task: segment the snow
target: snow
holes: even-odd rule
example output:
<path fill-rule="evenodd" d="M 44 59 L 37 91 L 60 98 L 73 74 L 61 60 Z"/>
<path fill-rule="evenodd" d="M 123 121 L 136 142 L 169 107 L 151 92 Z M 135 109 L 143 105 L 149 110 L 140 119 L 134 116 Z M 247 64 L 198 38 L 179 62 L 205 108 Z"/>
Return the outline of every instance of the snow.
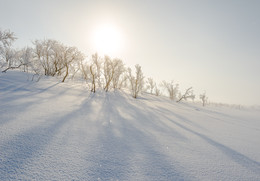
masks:
<path fill-rule="evenodd" d="M 0 75 L 0 180 L 260 180 L 260 111 L 255 109 L 236 109 L 225 107 L 216 107 L 212 106 L 204 107 L 195 103 L 175 103 L 167 98 L 144 94 L 139 99 L 133 99 L 129 93 L 123 91 L 107 92 L 99 91 L 95 94 L 90 93 L 83 84 L 73 82 L 61 83 L 55 78 L 43 78 L 38 82 L 29 81 L 27 74 L 15 71 L 11 71 Z"/>

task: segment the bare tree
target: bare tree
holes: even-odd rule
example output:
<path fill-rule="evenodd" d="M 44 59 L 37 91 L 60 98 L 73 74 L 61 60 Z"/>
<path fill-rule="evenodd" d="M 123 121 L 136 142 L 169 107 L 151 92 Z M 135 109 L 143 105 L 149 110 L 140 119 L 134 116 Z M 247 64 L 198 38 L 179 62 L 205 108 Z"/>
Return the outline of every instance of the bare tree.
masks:
<path fill-rule="evenodd" d="M 66 47 L 62 44 L 55 40 L 50 39 L 47 39 L 43 40 L 37 40 L 33 41 L 34 47 L 35 45 L 34 52 L 36 60 L 40 62 L 41 65 L 44 70 L 44 75 L 53 76 L 57 75 L 55 74 L 61 75 L 62 70 L 65 68 L 64 63 L 64 52 L 66 51 Z"/>
<path fill-rule="evenodd" d="M 63 53 L 63 56 L 62 63 L 65 68 L 65 74 L 62 81 L 63 83 L 67 77 L 69 73 L 69 69 L 73 62 L 79 61 L 84 59 L 84 55 L 75 47 L 65 47 L 65 49 Z"/>
<path fill-rule="evenodd" d="M 75 47 L 72 47 L 66 46 L 59 42 L 55 40 L 49 39 L 45 39 L 47 40 L 35 40 L 33 43 L 35 47 L 34 50 L 34 59 L 38 61 L 42 67 L 44 71 L 44 75 L 52 76 L 56 76 L 56 75 L 60 76 L 63 75 L 62 83 L 63 82 L 64 82 L 68 76 L 69 75 L 69 71 L 74 63 L 82 59 L 84 59 L 84 55 Z"/>
<path fill-rule="evenodd" d="M 81 72 L 81 62 L 83 62 L 85 58 L 85 57 L 84 55 L 84 59 L 80 60 L 76 60 L 72 63 L 71 67 L 72 79 L 74 79 L 74 78 L 78 72 Z"/>
<path fill-rule="evenodd" d="M 0 30 L 0 67 L 3 68 L 7 68 L 8 70 L 8 66 L 10 69 L 12 66 L 15 67 L 15 60 L 16 52 L 12 47 L 13 42 L 17 39 L 12 31 L 11 33 L 10 30 L 3 30 L 5 31 Z M 6 73 L 6 70 L 5 71 Z"/>
<path fill-rule="evenodd" d="M 7 46 L 11 46 L 13 42 L 17 39 L 14 34 L 14 32 L 12 32 L 9 30 L 3 30 L 5 31 L 0 30 L 0 48 L 7 47 Z"/>
<path fill-rule="evenodd" d="M 205 106 L 206 102 L 207 102 L 208 98 L 206 95 L 206 92 L 204 92 L 204 93 L 200 95 L 200 98 L 202 101 L 203 106 Z"/>
<path fill-rule="evenodd" d="M 51 63 L 52 52 L 51 48 L 52 42 L 51 40 L 44 40 L 43 43 L 43 51 L 42 49 L 43 53 L 42 60 L 41 62 L 43 67 L 45 71 L 45 75 L 53 75 L 52 70 L 51 72 L 52 67 Z"/>
<path fill-rule="evenodd" d="M 180 102 L 182 99 L 186 100 L 190 98 L 193 99 L 195 98 L 195 94 L 194 96 L 192 88 L 191 86 L 190 88 L 186 89 L 185 93 L 182 95 L 180 93 L 180 97 L 178 101 L 176 102 Z"/>
<path fill-rule="evenodd" d="M 33 64 L 33 49 L 29 47 L 25 47 L 27 48 L 22 48 L 24 49 L 20 50 L 19 55 L 19 60 L 22 65 L 23 65 L 23 70 L 24 72 L 28 72 L 28 67 L 31 66 L 32 62 Z"/>
<path fill-rule="evenodd" d="M 113 62 L 113 66 L 114 72 L 112 80 L 112 86 L 114 89 L 119 88 L 120 88 L 122 84 L 127 78 L 126 76 L 124 77 L 123 78 L 123 74 L 125 71 L 125 67 L 122 60 L 117 58 L 114 58 L 112 64 Z"/>
<path fill-rule="evenodd" d="M 12 48 L 9 46 L 5 47 L 4 46 L 4 51 L 2 55 L 3 58 L 5 62 L 5 65 L 10 68 L 13 66 L 15 66 L 15 62 L 17 54 L 17 51 L 16 51 Z"/>
<path fill-rule="evenodd" d="M 167 91 L 171 100 L 175 100 L 177 96 L 178 92 L 178 86 L 179 86 L 178 84 L 174 84 L 174 83 L 173 81 L 169 82 L 164 81 L 163 80 L 162 85 Z"/>
<path fill-rule="evenodd" d="M 92 57 L 89 68 L 90 72 L 90 75 L 91 85 L 92 83 L 91 88 L 91 92 L 96 92 L 97 83 L 98 83 L 100 87 L 101 85 L 101 61 L 97 53 L 96 53 L 92 55 Z"/>
<path fill-rule="evenodd" d="M 42 54 L 42 50 L 41 46 L 42 46 L 41 44 L 36 42 L 37 40 L 33 41 L 35 42 L 31 42 L 33 43 L 35 47 L 32 50 L 33 57 L 32 60 L 32 64 L 31 62 L 30 67 L 34 73 L 34 75 L 32 77 L 31 81 L 35 80 L 34 79 L 34 77 L 38 76 L 37 82 L 38 81 L 39 81 L 42 76 L 43 76 L 45 72 L 43 68 L 42 67 L 41 61 L 40 61 Z"/>
<path fill-rule="evenodd" d="M 98 87 L 102 88 L 103 86 L 103 81 L 101 77 L 102 72 L 101 71 L 102 60 L 99 56 L 98 53 L 94 53 L 96 54 L 92 55 L 92 63 L 95 67 L 96 71 L 95 75 L 96 74 L 95 76 Z"/>
<path fill-rule="evenodd" d="M 50 40 L 52 55 L 51 54 L 52 67 L 51 76 L 55 76 L 56 75 L 60 76 L 61 75 L 64 68 L 65 68 L 64 61 L 67 61 L 65 60 L 64 59 L 64 55 L 67 50 L 68 47 L 67 47 L 55 40 Z"/>
<path fill-rule="evenodd" d="M 90 68 L 86 61 L 82 60 L 81 62 L 80 60 L 80 69 L 83 77 L 86 81 L 88 84 L 88 81 L 90 78 L 89 79 L 90 75 L 89 76 L 90 72 Z"/>
<path fill-rule="evenodd" d="M 33 43 L 35 46 L 35 56 L 40 63 L 41 65 L 44 70 L 44 75 L 51 75 L 51 67 L 50 63 L 51 53 L 51 40 L 37 40 L 33 41 Z"/>
<path fill-rule="evenodd" d="M 158 88 L 156 84 L 155 85 L 155 89 L 154 87 L 155 93 L 155 95 L 158 96 L 162 93 L 161 92 L 159 88 Z"/>
<path fill-rule="evenodd" d="M 119 80 L 116 88 L 121 89 L 123 86 L 124 88 L 129 87 L 127 85 L 128 75 L 127 71 L 124 71 L 120 77 L 120 79 Z"/>
<path fill-rule="evenodd" d="M 135 65 L 136 72 L 136 76 L 132 75 L 132 71 L 129 67 L 128 70 L 128 78 L 130 83 L 132 95 L 134 98 L 138 98 L 137 97 L 141 90 L 142 91 L 144 83 L 144 78 L 141 68 L 141 66 L 137 64 L 138 65 Z"/>
<path fill-rule="evenodd" d="M 8 71 L 6 70 L 12 69 L 16 69 L 20 68 L 23 64 L 19 64 L 21 65 L 8 67 L 1 72 L 6 73 Z"/>
<path fill-rule="evenodd" d="M 107 92 L 109 89 L 110 84 L 113 78 L 115 72 L 114 69 L 113 63 L 110 57 L 109 56 L 105 56 L 104 58 L 104 62 L 103 66 L 104 64 L 103 68 L 105 81 L 104 90 Z"/>
<path fill-rule="evenodd" d="M 155 80 L 154 82 L 153 78 L 149 77 L 147 80 L 147 84 L 148 84 L 147 88 L 149 89 L 151 94 L 153 94 L 153 91 L 156 85 Z"/>
<path fill-rule="evenodd" d="M 104 90 L 107 92 L 111 86 L 109 85 L 112 85 L 114 89 L 116 89 L 120 80 L 120 78 L 125 69 L 124 70 L 124 65 L 122 61 L 122 60 L 116 58 L 112 60 L 107 56 L 105 56 L 104 61 L 103 67 L 105 82 Z"/>
<path fill-rule="evenodd" d="M 95 64 L 91 64 L 93 65 L 90 65 L 90 70 L 92 82 L 92 85 L 91 92 L 94 92 L 95 94 L 96 90 L 96 77 L 97 71 L 96 73 L 96 68 Z"/>
<path fill-rule="evenodd" d="M 9 50 L 5 52 L 5 56 L 4 56 L 6 60 L 5 60 L 8 65 L 2 72 L 6 72 L 10 69 L 17 69 L 23 66 L 24 70 L 25 73 L 26 69 L 28 73 L 28 67 L 31 62 L 32 58 L 32 53 L 30 48 L 24 48 L 20 50 L 9 49 Z"/>

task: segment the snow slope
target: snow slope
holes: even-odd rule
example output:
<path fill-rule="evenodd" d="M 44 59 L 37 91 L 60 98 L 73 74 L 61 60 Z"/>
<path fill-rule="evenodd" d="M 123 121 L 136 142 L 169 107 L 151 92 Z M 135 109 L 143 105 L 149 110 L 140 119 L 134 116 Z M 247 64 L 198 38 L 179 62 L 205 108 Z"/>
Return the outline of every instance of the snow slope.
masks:
<path fill-rule="evenodd" d="M 61 83 L 53 78 L 45 78 L 37 82 L 27 81 L 27 75 L 21 72 L 11 71 L 0 75 L 0 180 L 149 180 L 260 180 L 260 111 L 247 109 L 241 110 L 217 107 L 202 107 L 196 104 L 186 103 L 174 103 L 166 98 L 143 94 L 139 99 L 134 99 L 127 93 L 121 91 L 105 93 L 101 91 L 92 95 L 82 84 L 74 83 Z"/>

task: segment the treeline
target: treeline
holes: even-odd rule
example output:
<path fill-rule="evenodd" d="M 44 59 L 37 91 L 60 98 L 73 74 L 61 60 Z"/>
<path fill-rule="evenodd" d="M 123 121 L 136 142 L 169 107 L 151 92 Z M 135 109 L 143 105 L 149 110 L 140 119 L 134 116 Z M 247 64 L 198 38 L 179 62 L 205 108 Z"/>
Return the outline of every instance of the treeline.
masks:
<path fill-rule="evenodd" d="M 107 91 L 124 88 L 129 88 L 133 97 L 137 98 L 141 92 L 148 92 L 157 96 L 161 95 L 163 91 L 167 93 L 170 99 L 178 102 L 189 99 L 194 100 L 195 98 L 192 87 L 189 87 L 183 94 L 179 89 L 179 84 L 172 82 L 162 81 L 158 86 L 152 77 L 145 79 L 140 65 L 135 65 L 135 70 L 126 67 L 123 61 L 117 58 L 112 58 L 106 55 L 102 57 L 98 55 L 98 53 L 93 54 L 89 59 L 76 47 L 67 46 L 58 41 L 50 39 L 38 40 L 34 40 L 32 43 L 32 47 L 26 47 L 19 50 L 13 48 L 13 44 L 16 39 L 14 33 L 8 30 L 0 31 L 0 63 L 1 71 L 4 73 L 11 69 L 21 69 L 26 72 L 33 72 L 34 74 L 32 81 L 37 75 L 39 81 L 42 75 L 49 76 L 56 76 L 61 77 L 61 81 L 63 82 L 70 76 L 72 77 L 79 76 L 85 80 L 86 84 L 89 85 L 91 92 L 95 93 L 97 89 L 102 89 L 107 92 Z M 207 95 L 204 93 L 199 96 L 204 107 L 207 101 Z"/>

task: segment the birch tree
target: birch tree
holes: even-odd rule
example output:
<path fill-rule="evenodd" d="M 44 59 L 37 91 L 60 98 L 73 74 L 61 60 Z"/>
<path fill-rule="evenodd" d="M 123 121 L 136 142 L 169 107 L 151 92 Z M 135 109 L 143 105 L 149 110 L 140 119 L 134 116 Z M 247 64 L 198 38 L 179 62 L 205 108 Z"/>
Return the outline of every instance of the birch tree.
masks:
<path fill-rule="evenodd" d="M 64 47 L 63 54 L 62 63 L 65 69 L 65 73 L 63 78 L 62 81 L 63 83 L 69 74 L 69 69 L 72 65 L 75 62 L 80 61 L 84 59 L 84 55 L 75 47 Z"/>
<path fill-rule="evenodd" d="M 13 66 L 13 64 L 15 60 L 16 52 L 12 47 L 13 42 L 17 39 L 14 34 L 14 33 L 9 30 L 0 30 L 0 67 L 3 68 L 7 68 Z"/>
<path fill-rule="evenodd" d="M 125 71 L 125 67 L 122 60 L 117 58 L 115 58 L 112 63 L 113 63 L 114 74 L 112 80 L 112 86 L 114 89 L 121 88 L 122 86 L 122 85 L 126 79 L 126 75 L 125 78 L 123 75 Z"/>
<path fill-rule="evenodd" d="M 148 83 L 147 89 L 150 90 L 150 94 L 153 94 L 153 91 L 156 85 L 155 80 L 154 82 L 153 78 L 149 77 L 147 80 L 147 85 Z"/>
<path fill-rule="evenodd" d="M 163 80 L 162 85 L 166 90 L 168 93 L 169 97 L 171 100 L 175 100 L 177 96 L 178 92 L 178 86 L 179 86 L 178 84 L 174 84 L 174 83 L 173 81 L 169 82 L 164 81 Z"/>
<path fill-rule="evenodd" d="M 136 72 L 135 73 L 135 77 L 132 73 L 132 71 L 129 67 L 128 70 L 128 78 L 130 83 L 130 87 L 132 95 L 135 98 L 137 98 L 139 94 L 142 90 L 144 85 L 144 77 L 142 71 L 141 66 L 137 64 L 138 65 L 135 65 Z"/>
<path fill-rule="evenodd" d="M 97 53 L 95 53 L 94 55 L 93 53 L 91 60 L 89 68 L 90 73 L 91 87 L 91 92 L 95 93 L 96 92 L 97 84 L 101 87 L 102 86 L 101 83 L 101 61 Z"/>

